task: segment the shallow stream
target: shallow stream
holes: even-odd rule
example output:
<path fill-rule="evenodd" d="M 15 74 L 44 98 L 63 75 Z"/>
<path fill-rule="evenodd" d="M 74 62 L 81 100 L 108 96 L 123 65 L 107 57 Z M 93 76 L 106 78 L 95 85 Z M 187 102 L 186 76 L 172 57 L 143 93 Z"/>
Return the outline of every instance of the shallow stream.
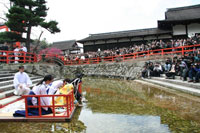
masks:
<path fill-rule="evenodd" d="M 84 78 L 82 87 L 84 96 L 87 102 L 84 102 L 82 108 L 78 108 L 75 113 L 71 122 L 61 123 L 53 123 L 49 122 L 41 123 L 22 123 L 18 122 L 4 123 L 0 123 L 1 132 L 15 133 L 20 132 L 76 132 L 99 133 L 126 133 L 168 133 L 175 132 L 196 133 L 200 133 L 200 97 L 196 97 L 168 89 L 167 90 L 140 84 L 133 81 L 128 81 L 111 79 L 93 78 Z"/>

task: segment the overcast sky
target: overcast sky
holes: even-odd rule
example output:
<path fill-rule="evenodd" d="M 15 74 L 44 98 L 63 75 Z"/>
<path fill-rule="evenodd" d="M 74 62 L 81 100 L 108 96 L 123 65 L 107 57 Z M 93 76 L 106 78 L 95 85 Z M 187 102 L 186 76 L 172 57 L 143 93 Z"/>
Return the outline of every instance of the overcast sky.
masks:
<path fill-rule="evenodd" d="M 62 41 L 74 39 L 79 40 L 87 37 L 91 34 L 109 32 L 138 29 L 151 28 L 157 27 L 157 20 L 163 20 L 165 15 L 164 14 L 167 8 L 171 8 L 191 5 L 200 4 L 200 0 L 47 0 L 47 5 L 49 8 L 47 20 L 55 20 L 59 23 L 58 26 L 62 32 L 50 35 L 47 30 L 43 30 L 45 31 L 41 38 L 45 38 L 50 43 L 58 41 Z M 40 33 L 41 29 L 37 30 L 33 28 L 32 38 L 38 38 Z M 3 14 L 2 10 L 6 11 L 1 4 L 0 9 L 0 15 Z M 5 2 L 9 0 L 0 0 L 0 2 Z"/>

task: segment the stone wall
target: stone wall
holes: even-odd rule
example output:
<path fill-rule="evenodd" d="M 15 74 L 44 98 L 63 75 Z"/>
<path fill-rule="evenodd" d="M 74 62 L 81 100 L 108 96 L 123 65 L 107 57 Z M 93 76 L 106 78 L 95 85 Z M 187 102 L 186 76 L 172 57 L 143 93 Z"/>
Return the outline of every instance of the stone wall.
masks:
<path fill-rule="evenodd" d="M 97 76 L 104 77 L 115 78 L 130 79 L 134 79 L 140 76 L 141 71 L 142 67 L 144 64 L 144 62 L 141 62 L 137 63 L 116 63 L 98 64 L 87 65 L 75 66 L 65 66 L 64 73 L 68 74 L 73 73 L 77 73 L 81 72 L 87 76 Z"/>
<path fill-rule="evenodd" d="M 70 77 L 71 79 L 77 73 L 82 73 L 86 76 L 97 76 L 113 78 L 132 79 L 134 79 L 140 77 L 142 68 L 143 68 L 145 61 L 136 61 L 135 59 L 135 62 L 126 62 L 112 63 L 92 64 L 86 65 L 66 66 L 61 67 L 56 65 L 48 64 L 24 64 L 25 68 L 25 72 L 26 71 L 29 73 L 40 75 L 44 76 L 44 75 L 48 74 L 52 74 L 58 78 Z M 17 71 L 19 65 L 14 65 L 16 64 L 12 65 L 2 65 L 0 66 L 4 69 Z M 163 61 L 161 60 L 155 60 L 158 61 Z"/>

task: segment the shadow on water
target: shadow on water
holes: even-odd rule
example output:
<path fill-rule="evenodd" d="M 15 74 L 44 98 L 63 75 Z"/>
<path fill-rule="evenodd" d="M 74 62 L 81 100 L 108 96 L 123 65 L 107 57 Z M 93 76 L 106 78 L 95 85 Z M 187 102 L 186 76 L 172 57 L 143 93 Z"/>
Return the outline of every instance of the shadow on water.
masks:
<path fill-rule="evenodd" d="M 78 108 L 75 113 L 71 122 L 51 123 L 53 122 L 17 122 L 19 123 L 13 122 L 0 122 L 1 133 L 37 133 L 46 132 L 44 133 L 54 132 L 58 133 L 65 132 L 86 132 L 86 127 L 82 121 L 78 120 L 81 110 L 81 108 Z"/>
<path fill-rule="evenodd" d="M 87 103 L 83 103 L 83 107 L 77 109 L 73 118 L 71 122 L 61 123 L 0 123 L 1 132 L 7 132 L 11 133 L 22 132 L 84 132 L 98 133 L 106 132 L 104 133 L 113 132 L 124 132 L 163 133 L 175 132 L 198 133 L 200 132 L 200 98 L 187 95 L 183 94 L 183 95 L 179 92 L 171 92 L 139 84 L 132 81 L 127 81 L 110 79 L 94 78 L 84 78 L 83 85 L 84 95 L 88 102 Z"/>

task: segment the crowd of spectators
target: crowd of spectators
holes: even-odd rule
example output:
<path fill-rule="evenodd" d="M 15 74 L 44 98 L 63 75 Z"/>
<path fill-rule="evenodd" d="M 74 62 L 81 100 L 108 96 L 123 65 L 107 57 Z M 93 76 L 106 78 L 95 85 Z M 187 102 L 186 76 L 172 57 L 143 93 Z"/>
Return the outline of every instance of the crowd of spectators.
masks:
<path fill-rule="evenodd" d="M 98 49 L 100 50 L 93 52 L 88 52 L 84 53 L 76 54 L 67 55 L 65 56 L 66 60 L 76 60 L 80 59 L 95 58 L 100 57 L 100 58 L 112 56 L 122 55 L 135 53 L 144 51 L 153 50 L 169 48 L 171 48 L 183 46 L 189 46 L 197 44 L 200 44 L 200 35 L 196 34 L 195 36 L 190 38 L 184 39 L 176 39 L 164 41 L 162 40 L 157 40 L 149 41 L 145 43 L 139 44 L 134 44 L 128 47 L 118 48 L 117 47 L 112 49 L 102 50 Z"/>
<path fill-rule="evenodd" d="M 27 49 L 24 44 L 21 44 L 21 46 L 16 46 L 16 47 L 15 49 L 10 48 L 12 47 L 7 47 L 10 45 L 7 43 L 3 43 L 5 44 L 0 44 L 0 63 L 6 63 L 6 61 L 7 57 L 6 57 L 8 53 L 5 51 L 12 51 L 14 52 L 9 52 L 9 54 L 10 58 L 9 56 L 9 62 L 12 63 L 21 63 L 25 62 L 22 60 L 24 59 L 23 55 L 26 54 L 27 50 Z M 13 61 L 10 61 L 11 60 Z"/>
<path fill-rule="evenodd" d="M 180 79 L 184 80 L 182 81 L 195 82 L 193 83 L 199 82 L 200 74 L 200 51 L 198 50 L 193 53 L 189 53 L 189 55 L 185 56 L 174 56 L 171 60 L 171 58 L 166 59 L 165 63 L 163 64 L 162 64 L 159 62 L 154 62 L 156 63 L 150 62 L 146 62 L 146 63 L 143 68 L 142 73 L 142 78 L 160 77 L 161 74 L 165 74 L 165 77 L 171 79 L 175 79 L 175 76 L 180 76 Z"/>
<path fill-rule="evenodd" d="M 5 42 L 4 44 L 0 44 L 0 60 L 5 60 L 7 58 L 3 56 L 7 55 L 6 54 L 6 53 L 2 51 L 8 51 L 9 49 L 7 45 L 6 44 Z M 6 61 L 0 61 L 0 63 L 4 62 Z"/>

